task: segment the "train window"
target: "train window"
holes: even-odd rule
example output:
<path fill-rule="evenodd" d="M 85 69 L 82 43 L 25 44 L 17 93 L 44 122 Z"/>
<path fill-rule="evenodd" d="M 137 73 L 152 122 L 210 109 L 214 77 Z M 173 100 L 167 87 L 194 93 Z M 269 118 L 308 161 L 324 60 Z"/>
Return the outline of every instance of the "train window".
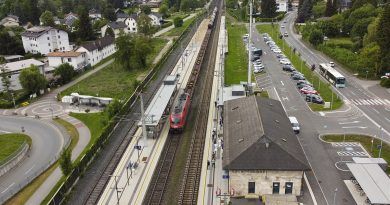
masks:
<path fill-rule="evenodd" d="M 178 117 L 174 117 L 172 121 L 174 124 L 179 124 L 180 122 L 180 118 Z"/>

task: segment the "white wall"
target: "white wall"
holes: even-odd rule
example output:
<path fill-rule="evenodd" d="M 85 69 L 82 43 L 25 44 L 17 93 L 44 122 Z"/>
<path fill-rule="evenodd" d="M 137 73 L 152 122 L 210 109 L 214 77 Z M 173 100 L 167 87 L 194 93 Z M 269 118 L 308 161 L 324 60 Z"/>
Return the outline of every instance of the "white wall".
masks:
<path fill-rule="evenodd" d="M 11 82 L 11 89 L 14 90 L 18 90 L 22 89 L 22 87 L 19 80 L 19 77 L 21 70 L 18 71 L 10 72 L 9 75 L 8 75 Z M 43 66 L 38 66 L 39 70 L 41 74 L 44 74 L 44 66 L 42 65 Z M 0 82 L 0 90 L 3 90 L 2 82 L 1 84 Z M 1 81 L 1 77 L 0 76 L 0 81 Z"/>
<path fill-rule="evenodd" d="M 116 52 L 115 44 L 111 44 L 111 45 L 105 47 L 101 50 L 100 51 L 96 49 L 92 51 L 88 51 L 88 50 L 82 47 L 79 48 L 75 51 L 78 52 L 85 52 L 86 54 L 86 61 L 93 66 L 95 65 L 105 58 L 111 55 Z"/>
<path fill-rule="evenodd" d="M 287 12 L 288 9 L 288 5 L 287 1 L 276 1 L 277 8 L 276 12 Z"/>
<path fill-rule="evenodd" d="M 48 57 L 49 65 L 49 66 L 53 67 L 57 67 L 64 63 L 67 63 L 73 66 L 75 70 L 77 70 L 81 69 L 87 64 L 86 55 L 87 54 L 82 54 L 76 57 Z"/>
<path fill-rule="evenodd" d="M 131 18 L 127 18 L 125 21 L 125 23 L 127 27 L 126 30 L 127 28 L 127 33 L 136 33 L 137 31 L 137 23 L 135 19 Z"/>
<path fill-rule="evenodd" d="M 161 25 L 160 20 L 162 20 L 162 18 L 158 18 L 157 16 L 151 14 L 147 15 L 151 18 L 151 24 L 154 26 L 160 26 Z"/>
<path fill-rule="evenodd" d="M 301 171 L 269 171 L 264 170 L 250 171 L 239 171 L 229 170 L 229 180 L 230 188 L 233 188 L 237 196 L 244 196 L 248 194 L 248 182 L 255 182 L 255 194 L 259 195 L 272 194 L 273 190 L 273 182 L 280 182 L 280 190 L 279 194 L 285 194 L 285 182 L 293 182 L 293 187 L 292 194 L 297 196 L 301 195 L 301 191 L 303 172 Z"/>
<path fill-rule="evenodd" d="M 40 53 L 44 55 L 45 55 L 50 52 L 54 52 L 57 48 L 59 52 L 60 51 L 68 51 L 70 50 L 68 34 L 64 31 L 56 29 L 51 29 L 44 34 L 36 38 L 22 36 L 23 45 L 26 53 L 28 52 L 36 54 L 36 53 Z"/>

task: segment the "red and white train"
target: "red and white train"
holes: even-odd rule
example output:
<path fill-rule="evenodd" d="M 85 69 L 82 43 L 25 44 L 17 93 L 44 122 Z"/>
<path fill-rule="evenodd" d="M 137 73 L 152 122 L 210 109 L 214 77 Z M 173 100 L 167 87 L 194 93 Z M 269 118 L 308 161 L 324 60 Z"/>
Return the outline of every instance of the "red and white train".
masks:
<path fill-rule="evenodd" d="M 176 101 L 174 105 L 173 110 L 170 116 L 170 131 L 173 132 L 182 132 L 186 123 L 186 120 L 190 104 L 190 98 L 189 94 L 184 92 L 184 90 L 180 90 L 179 96 L 177 101 Z"/>

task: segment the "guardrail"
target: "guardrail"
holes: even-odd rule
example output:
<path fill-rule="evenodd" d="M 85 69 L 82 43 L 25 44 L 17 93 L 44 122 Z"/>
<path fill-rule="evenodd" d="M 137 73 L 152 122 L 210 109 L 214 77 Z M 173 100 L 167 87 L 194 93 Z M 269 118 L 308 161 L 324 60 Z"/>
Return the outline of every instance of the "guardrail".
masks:
<path fill-rule="evenodd" d="M 0 162 L 0 177 L 6 173 L 16 165 L 25 155 L 28 150 L 29 146 L 25 140 L 22 145 L 15 151 L 9 156 L 5 159 L 1 161 Z"/>
<path fill-rule="evenodd" d="M 90 163 L 94 160 L 95 156 L 101 148 L 110 137 L 114 130 L 116 125 L 120 120 L 114 117 L 105 128 L 103 132 L 96 141 L 81 159 L 80 161 L 61 185 L 57 191 L 47 204 L 52 205 L 57 205 L 62 203 L 67 196 L 67 195 L 75 184 L 80 176 L 88 167 Z M 136 101 L 139 96 L 140 92 L 147 86 L 158 72 L 167 59 L 174 49 L 178 46 L 180 41 L 188 34 L 195 24 L 195 23 L 204 18 L 206 12 L 202 11 L 190 25 L 179 37 L 173 44 L 169 50 L 163 56 L 158 63 L 156 63 L 143 80 L 136 88 L 134 92 L 123 105 L 121 109 L 116 115 L 122 115 L 129 112 L 132 106 Z"/>

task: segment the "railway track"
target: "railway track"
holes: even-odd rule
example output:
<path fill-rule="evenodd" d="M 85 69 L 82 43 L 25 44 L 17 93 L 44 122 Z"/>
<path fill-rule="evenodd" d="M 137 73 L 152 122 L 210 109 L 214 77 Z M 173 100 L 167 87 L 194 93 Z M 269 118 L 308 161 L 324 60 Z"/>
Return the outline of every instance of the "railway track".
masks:
<path fill-rule="evenodd" d="M 214 65 L 216 57 L 221 13 L 222 13 L 221 6 L 220 6 L 222 1 L 218 3 L 218 10 L 219 10 L 216 21 L 212 38 L 211 37 L 212 42 L 207 66 L 207 70 L 206 79 L 203 85 L 203 90 L 200 101 L 200 107 L 199 107 L 192 136 L 192 140 L 188 155 L 178 199 L 178 204 L 183 204 L 187 205 L 192 204 L 197 204 L 197 202 L 199 187 L 202 165 L 204 148 L 206 132 L 207 128 L 208 116 L 210 105 L 211 95 L 214 73 Z"/>
<path fill-rule="evenodd" d="M 97 203 L 107 184 L 110 178 L 110 176 L 114 171 L 121 158 L 130 142 L 132 138 L 132 134 L 134 134 L 136 130 L 136 123 L 135 119 L 133 120 L 125 120 L 118 122 L 118 127 L 114 131 L 114 132 L 119 129 L 126 129 L 126 134 L 120 140 L 119 146 L 113 148 L 115 151 L 110 158 L 108 163 L 104 165 L 104 169 L 101 173 L 100 171 L 98 179 L 92 186 L 92 190 L 87 193 L 87 197 L 81 200 L 82 201 L 76 200 L 79 202 L 76 204 L 88 204 L 92 205 Z M 146 106 L 150 103 L 154 94 L 160 86 L 151 86 L 148 90 L 144 97 Z M 163 77 L 169 74 L 173 70 L 174 66 L 170 66 L 170 68 L 162 72 L 158 73 L 159 76 L 157 85 L 161 84 Z M 131 112 L 131 110 L 136 110 L 138 106 L 132 106 L 129 112 L 126 116 L 126 118 L 134 118 L 134 113 Z M 175 59 L 176 63 L 180 56 L 179 54 Z M 195 32 L 192 32 L 189 39 L 191 39 Z M 172 141 L 172 147 L 177 142 Z M 131 122 L 129 126 L 129 121 Z M 179 52 L 182 53 L 183 51 Z"/>
<path fill-rule="evenodd" d="M 192 177 L 195 173 L 192 168 L 197 166 L 199 167 L 198 174 L 200 176 L 201 163 L 203 155 L 204 136 L 206 131 L 207 126 L 208 107 L 210 101 L 212 80 L 213 78 L 213 64 L 215 60 L 216 47 L 217 45 L 214 40 L 212 47 L 211 59 L 209 56 L 209 61 L 205 67 L 203 63 L 204 57 L 209 53 L 207 48 L 208 48 L 209 41 L 212 33 L 214 34 L 213 39 L 219 39 L 214 37 L 216 32 L 208 30 L 198 55 L 196 63 L 186 88 L 186 92 L 192 95 L 196 84 L 201 67 L 207 68 L 206 81 L 197 88 L 202 90 L 200 98 L 201 98 L 202 107 L 198 110 L 207 109 L 207 110 L 201 111 L 201 113 L 197 112 L 197 116 L 204 115 L 196 118 L 196 124 L 203 124 L 200 126 L 196 126 L 194 130 L 201 129 L 196 135 L 192 135 L 191 150 L 197 156 L 190 157 L 190 162 L 185 162 L 188 164 L 192 164 L 188 170 L 186 165 L 187 177 L 191 181 L 186 185 L 195 184 L 199 184 L 199 177 L 197 180 Z M 176 151 L 180 145 L 180 142 L 184 135 L 182 134 L 169 134 L 166 145 L 164 148 L 163 153 L 160 157 L 156 170 L 151 181 L 146 195 L 143 204 L 154 205 L 162 204 L 164 195 L 166 190 L 171 170 L 174 163 Z M 191 191 L 196 191 L 196 197 L 198 186 Z M 186 193 L 183 197 L 187 197 Z"/>

